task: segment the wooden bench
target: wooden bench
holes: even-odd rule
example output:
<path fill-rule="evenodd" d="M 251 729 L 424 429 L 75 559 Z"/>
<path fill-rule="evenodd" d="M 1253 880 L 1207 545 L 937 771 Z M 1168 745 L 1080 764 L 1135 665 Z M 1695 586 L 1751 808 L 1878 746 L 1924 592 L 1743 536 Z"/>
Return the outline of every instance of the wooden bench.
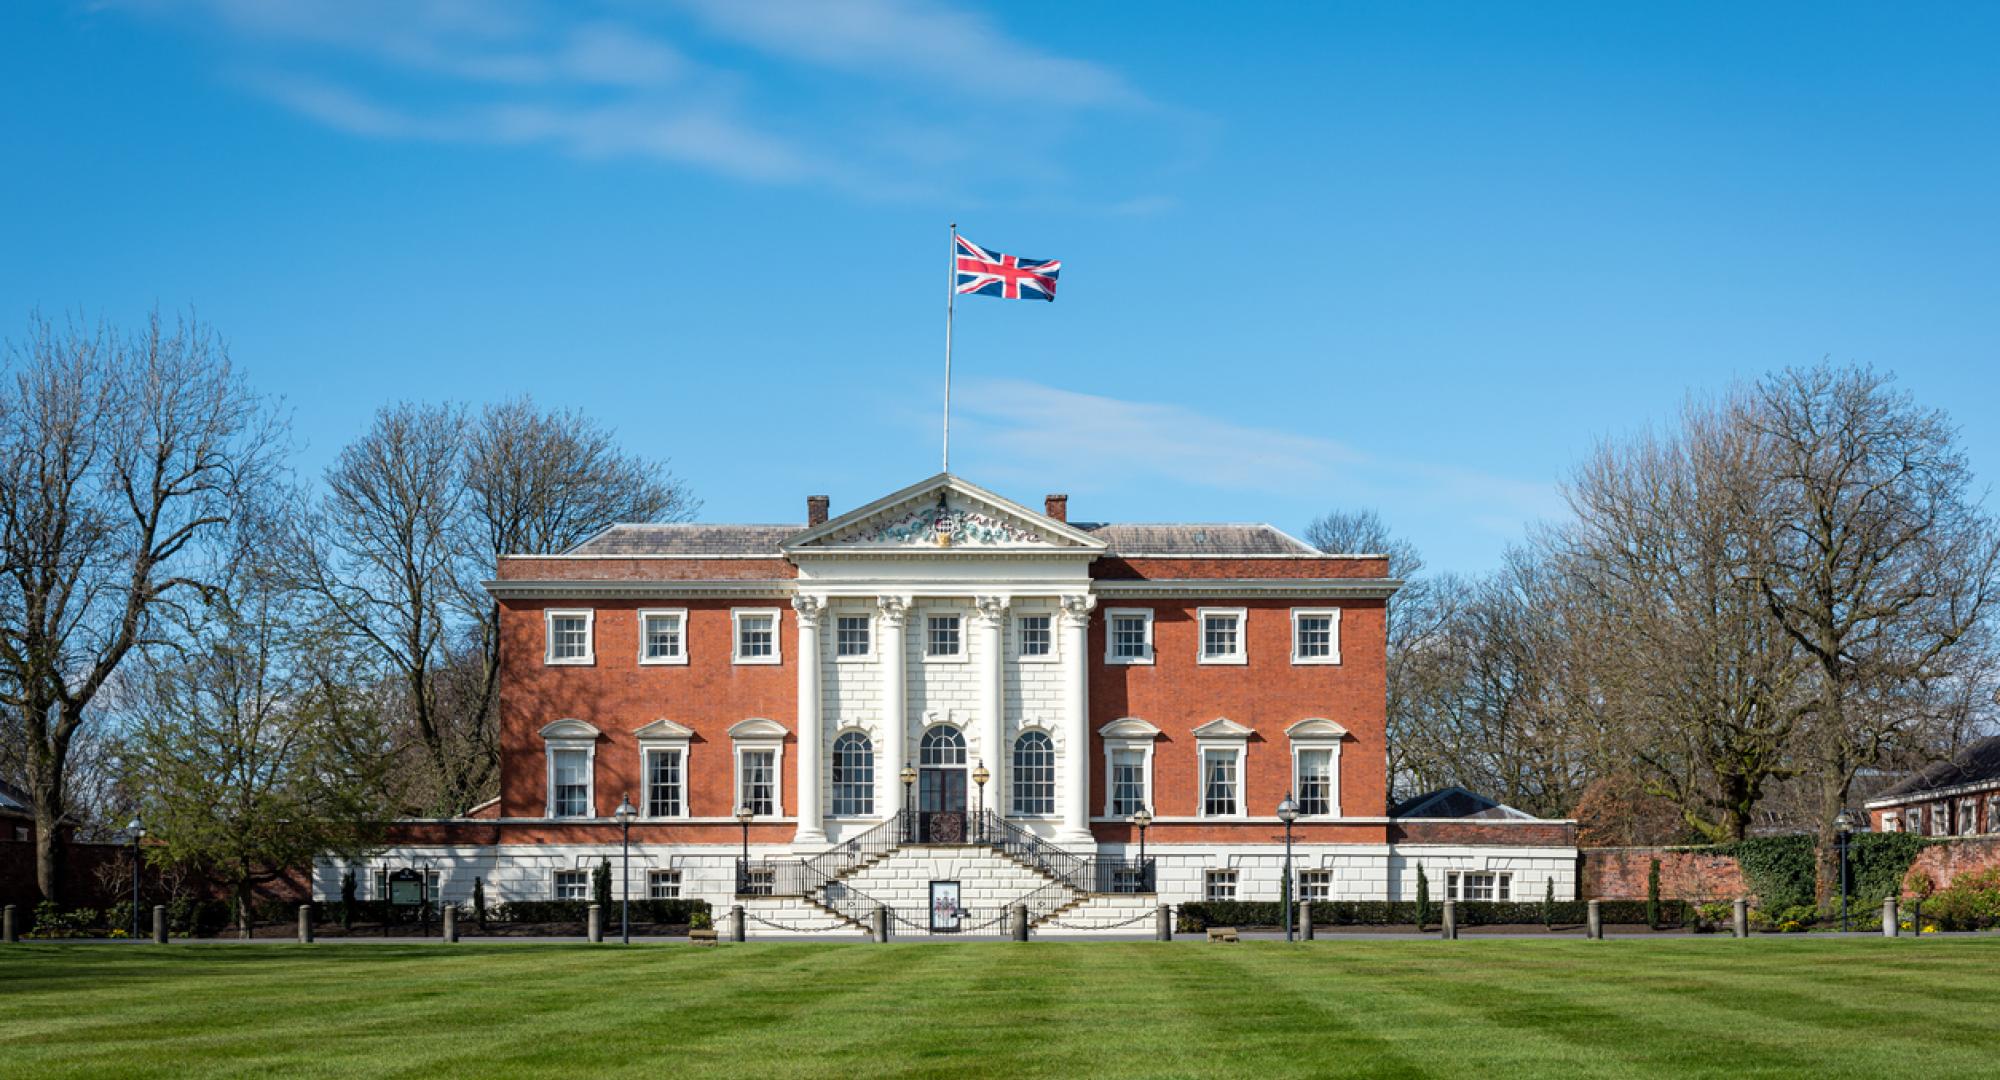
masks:
<path fill-rule="evenodd" d="M 1213 942 L 1220 942 L 1235 943 L 1239 942 L 1238 930 L 1234 927 L 1209 927 L 1207 931 L 1208 941 Z"/>

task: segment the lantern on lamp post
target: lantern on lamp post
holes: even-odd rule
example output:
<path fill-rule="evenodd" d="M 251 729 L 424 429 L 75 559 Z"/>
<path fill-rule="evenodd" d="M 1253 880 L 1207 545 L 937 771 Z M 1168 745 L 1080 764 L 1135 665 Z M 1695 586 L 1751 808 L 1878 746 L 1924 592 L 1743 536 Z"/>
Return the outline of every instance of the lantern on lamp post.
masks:
<path fill-rule="evenodd" d="M 740 805 L 735 815 L 741 827 L 742 843 L 742 851 L 739 866 L 737 892 L 742 893 L 747 892 L 749 887 L 749 868 L 748 829 L 755 816 L 753 809 L 747 804 Z"/>
<path fill-rule="evenodd" d="M 1139 841 L 1139 852 L 1138 863 L 1140 892 L 1151 892 L 1156 890 L 1147 887 L 1151 876 L 1148 872 L 1146 856 L 1146 832 L 1154 817 L 1149 810 L 1142 806 L 1130 819 L 1137 828 Z"/>
<path fill-rule="evenodd" d="M 127 826 L 132 838 L 132 892 L 131 939 L 137 941 L 140 935 L 141 880 L 141 841 L 145 834 L 142 821 L 135 817 L 129 821 Z"/>
<path fill-rule="evenodd" d="M 630 945 L 629 918 L 629 843 L 631 821 L 636 815 L 636 808 L 630 803 L 628 791 L 614 811 L 614 816 L 621 826 L 622 837 L 621 854 L 621 944 Z"/>
<path fill-rule="evenodd" d="M 902 842 L 907 843 L 913 840 L 913 828 L 911 821 L 913 790 L 918 774 L 913 765 L 906 761 L 899 774 L 905 789 L 905 800 L 902 829 Z"/>
<path fill-rule="evenodd" d="M 1856 825 L 1855 815 L 1850 809 L 1842 808 L 1835 821 L 1839 844 L 1841 908 L 1842 933 L 1848 932 L 1848 898 L 1849 886 L 1848 863 L 1848 850 L 1849 838 Z"/>
<path fill-rule="evenodd" d="M 1289 791 L 1277 808 L 1277 815 L 1285 826 L 1285 848 L 1283 900 L 1286 922 L 1286 941 L 1293 942 L 1296 929 L 1296 917 L 1293 909 L 1292 828 L 1299 815 L 1297 805 Z"/>
<path fill-rule="evenodd" d="M 979 824 L 979 840 L 983 842 L 986 835 L 985 816 L 983 810 L 983 789 L 991 778 L 991 774 L 981 759 L 971 775 L 976 787 L 975 817 Z"/>

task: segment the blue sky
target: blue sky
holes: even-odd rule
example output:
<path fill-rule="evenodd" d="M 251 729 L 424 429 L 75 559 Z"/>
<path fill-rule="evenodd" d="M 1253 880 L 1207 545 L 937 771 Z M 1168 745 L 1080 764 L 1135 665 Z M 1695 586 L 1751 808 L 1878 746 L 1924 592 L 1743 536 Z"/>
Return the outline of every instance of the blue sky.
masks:
<path fill-rule="evenodd" d="M 1561 513 L 1557 483 L 1594 441 L 1666 418 L 1687 393 L 1826 356 L 1891 368 L 1920 399 L 1950 408 L 1984 479 L 2000 468 L 2000 75 L 2000 5 L 951 4 L 938 0 L 506 0 L 23 0 L 0 8 L 0 335 L 16 338 L 30 308 L 137 321 L 149 307 L 194 308 L 219 327 L 260 386 L 286 397 L 313 473 L 388 400 L 516 396 L 588 410 L 694 484 L 709 520 L 798 520 L 806 493 L 831 493 L 837 513 L 937 470 L 946 223 L 994 249 L 1066 263 L 1056 304 L 966 300 L 957 327 L 953 471 L 1028 502 L 1062 489 L 1079 519 L 1267 520 L 1294 531 L 1328 507 L 1375 507 L 1446 569 L 1485 570 L 1531 521 Z"/>

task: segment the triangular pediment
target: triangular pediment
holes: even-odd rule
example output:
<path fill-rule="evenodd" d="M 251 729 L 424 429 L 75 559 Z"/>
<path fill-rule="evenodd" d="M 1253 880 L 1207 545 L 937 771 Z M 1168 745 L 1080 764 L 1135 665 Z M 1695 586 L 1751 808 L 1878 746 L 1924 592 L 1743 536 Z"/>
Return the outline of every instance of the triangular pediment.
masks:
<path fill-rule="evenodd" d="M 689 728 L 665 718 L 660 718 L 637 729 L 633 734 L 638 741 L 668 742 L 684 742 L 692 739 L 694 732 Z"/>
<path fill-rule="evenodd" d="M 916 554 L 966 550 L 1096 554 L 1106 549 L 1105 543 L 1088 533 L 1013 502 L 952 475 L 942 473 L 792 536 L 783 546 L 788 554 L 880 551 Z"/>
<path fill-rule="evenodd" d="M 1255 734 L 1253 729 L 1226 718 L 1218 718 L 1193 729 L 1192 733 L 1197 739 L 1214 740 L 1239 740 L 1246 739 Z"/>

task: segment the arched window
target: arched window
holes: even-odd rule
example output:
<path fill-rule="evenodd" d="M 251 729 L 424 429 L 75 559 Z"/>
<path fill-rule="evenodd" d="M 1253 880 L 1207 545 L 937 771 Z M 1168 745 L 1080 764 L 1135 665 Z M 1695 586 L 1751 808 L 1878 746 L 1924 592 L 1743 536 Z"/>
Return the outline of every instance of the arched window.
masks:
<path fill-rule="evenodd" d="M 966 743 L 963 735 L 958 729 L 949 725 L 939 725 L 926 731 L 922 737 L 919 750 L 919 764 L 925 766 L 964 766 L 967 759 Z"/>
<path fill-rule="evenodd" d="M 872 741 L 861 732 L 848 732 L 839 736 L 833 743 L 831 763 L 832 795 L 830 813 L 835 816 L 871 816 L 874 812 L 874 767 Z"/>
<path fill-rule="evenodd" d="M 1055 757 L 1052 739 L 1045 732 L 1029 731 L 1022 734 L 1014 744 L 1012 773 L 1013 787 L 1013 813 L 1017 815 L 1052 815 L 1055 811 Z"/>

